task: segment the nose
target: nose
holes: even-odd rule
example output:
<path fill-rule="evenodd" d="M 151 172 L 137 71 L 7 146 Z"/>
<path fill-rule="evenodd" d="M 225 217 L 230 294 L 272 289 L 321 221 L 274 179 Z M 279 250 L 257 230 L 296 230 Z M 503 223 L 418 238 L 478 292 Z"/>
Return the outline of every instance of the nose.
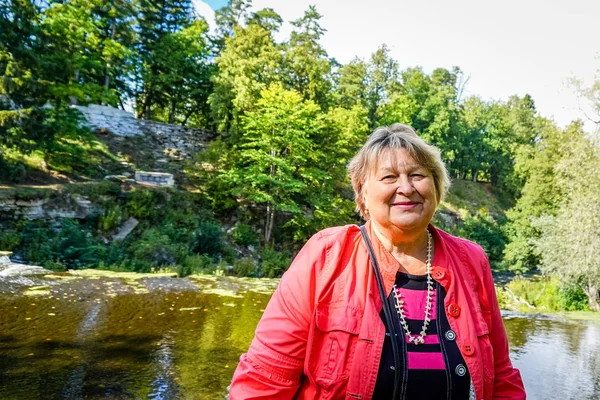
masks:
<path fill-rule="evenodd" d="M 410 178 L 406 175 L 400 175 L 399 179 L 398 180 L 398 185 L 396 191 L 397 194 L 401 194 L 407 197 L 409 197 L 415 190 L 415 189 Z"/>

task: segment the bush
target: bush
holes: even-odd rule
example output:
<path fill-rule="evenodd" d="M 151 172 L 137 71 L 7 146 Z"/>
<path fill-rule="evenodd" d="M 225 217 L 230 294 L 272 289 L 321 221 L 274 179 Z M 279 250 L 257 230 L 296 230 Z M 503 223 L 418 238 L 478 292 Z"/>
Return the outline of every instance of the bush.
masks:
<path fill-rule="evenodd" d="M 203 274 L 214 273 L 216 269 L 216 264 L 214 259 L 206 255 L 197 255 L 189 255 L 185 257 L 181 264 L 178 265 L 176 271 L 179 277 L 183 277 L 195 274 Z"/>
<path fill-rule="evenodd" d="M 59 241 L 55 251 L 57 254 L 57 259 L 68 269 L 95 268 L 106 255 L 106 251 L 105 247 L 94 239 L 90 233 L 83 230 L 78 222 L 74 220 L 66 219 L 62 221 L 62 227 L 59 236 Z"/>
<path fill-rule="evenodd" d="M 168 236 L 163 234 L 158 229 L 149 229 L 143 233 L 142 239 L 134 243 L 135 250 L 133 251 L 134 261 L 134 269 L 139 272 L 148 272 L 154 268 L 158 268 L 168 266 L 175 265 L 179 259 L 183 258 L 184 250 L 181 246 L 172 242 Z"/>
<path fill-rule="evenodd" d="M 0 232 L 0 251 L 12 251 L 16 248 L 21 244 L 21 237 L 17 231 L 8 229 L 8 230 L 1 229 Z"/>
<path fill-rule="evenodd" d="M 566 311 L 580 311 L 589 310 L 588 298 L 585 293 L 581 288 L 571 287 L 569 288 L 561 288 L 558 298 L 558 304 L 560 308 Z"/>
<path fill-rule="evenodd" d="M 250 257 L 245 257 L 236 261 L 233 265 L 233 271 L 236 276 L 241 277 L 257 277 L 257 266 L 255 260 Z"/>
<path fill-rule="evenodd" d="M 270 278 L 281 276 L 289 267 L 292 260 L 290 254 L 284 251 L 278 251 L 270 247 L 264 247 L 260 254 L 262 276 Z"/>
<path fill-rule="evenodd" d="M 141 220 L 155 220 L 158 216 L 159 205 L 163 203 L 158 191 L 147 189 L 136 189 L 128 195 L 126 206 L 126 210 L 130 216 Z"/>
<path fill-rule="evenodd" d="M 588 310 L 588 304 L 587 297 L 581 288 L 566 287 L 562 287 L 558 278 L 554 277 L 544 277 L 540 279 L 529 279 L 518 276 L 506 285 L 509 290 L 517 296 L 524 299 L 530 304 L 538 308 L 550 311 L 567 311 Z M 504 299 L 508 304 L 513 299 Z M 521 311 L 528 311 L 524 307 Z"/>
<path fill-rule="evenodd" d="M 98 225 L 98 229 L 102 232 L 109 232 L 114 230 L 119 227 L 123 219 L 123 209 L 119 206 L 115 206 L 105 211 L 105 213 L 99 218 Z"/>
<path fill-rule="evenodd" d="M 232 235 L 232 241 L 237 244 L 244 247 L 252 246 L 256 246 L 259 242 L 259 238 L 254 229 L 250 225 L 244 224 L 237 224 L 234 229 Z"/>
<path fill-rule="evenodd" d="M 223 240 L 220 226 L 215 222 L 203 222 L 200 223 L 192 241 L 191 247 L 191 251 L 196 254 L 205 254 L 211 256 L 217 256 L 222 252 L 225 246 Z"/>
<path fill-rule="evenodd" d="M 20 246 L 15 249 L 15 252 L 20 254 L 29 264 L 43 265 L 57 259 L 59 255 L 57 252 L 57 232 L 49 227 L 49 221 L 39 220 L 33 221 L 26 221 L 23 225 L 21 236 L 22 240 Z"/>
<path fill-rule="evenodd" d="M 460 235 L 481 245 L 486 252 L 493 267 L 498 267 L 502 260 L 504 248 L 506 244 L 506 237 L 499 224 L 488 214 L 486 210 L 481 210 L 478 214 L 473 217 L 470 216 L 466 218 L 460 231 Z"/>

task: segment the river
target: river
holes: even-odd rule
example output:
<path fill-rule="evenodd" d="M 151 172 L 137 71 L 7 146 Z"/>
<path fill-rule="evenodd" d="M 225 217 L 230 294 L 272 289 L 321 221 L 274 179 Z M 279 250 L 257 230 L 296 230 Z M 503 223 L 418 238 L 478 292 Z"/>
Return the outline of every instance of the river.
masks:
<path fill-rule="evenodd" d="M 252 338 L 254 329 L 277 281 L 228 278 L 175 279 L 166 277 L 123 277 L 91 273 L 79 275 L 64 274 L 40 278 L 34 282 L 4 282 L 0 287 L 0 399 L 223 399 L 240 354 L 246 350 Z M 522 371 L 529 399 L 600 399 L 600 325 L 589 322 L 509 315 L 505 319 L 514 364 Z"/>

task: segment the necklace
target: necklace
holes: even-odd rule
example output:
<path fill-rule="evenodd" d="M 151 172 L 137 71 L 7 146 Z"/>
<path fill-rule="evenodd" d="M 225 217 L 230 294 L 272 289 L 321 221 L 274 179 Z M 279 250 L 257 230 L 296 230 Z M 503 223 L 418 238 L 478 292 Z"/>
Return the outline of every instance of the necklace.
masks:
<path fill-rule="evenodd" d="M 433 284 L 431 276 L 432 246 L 432 238 L 428 229 L 427 232 L 428 237 L 427 248 L 426 270 L 427 282 L 427 293 L 425 309 L 425 317 L 421 331 L 419 335 L 413 335 L 409 329 L 404 314 L 404 302 L 401 298 L 401 293 L 394 283 L 393 291 L 396 302 L 395 307 L 400 319 L 400 323 L 405 333 L 408 343 L 413 343 L 416 345 L 424 344 L 424 341 L 430 320 L 433 292 Z"/>

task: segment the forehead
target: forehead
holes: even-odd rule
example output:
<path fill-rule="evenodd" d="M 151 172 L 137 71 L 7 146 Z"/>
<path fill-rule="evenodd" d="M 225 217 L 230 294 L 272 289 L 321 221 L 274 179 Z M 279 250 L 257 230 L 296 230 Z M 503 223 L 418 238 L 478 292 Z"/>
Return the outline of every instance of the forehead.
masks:
<path fill-rule="evenodd" d="M 395 148 L 393 149 L 384 149 L 379 155 L 375 155 L 373 162 L 371 163 L 372 167 L 371 170 L 373 173 L 385 169 L 393 170 L 423 167 L 410 153 L 407 149 L 401 148 Z"/>

